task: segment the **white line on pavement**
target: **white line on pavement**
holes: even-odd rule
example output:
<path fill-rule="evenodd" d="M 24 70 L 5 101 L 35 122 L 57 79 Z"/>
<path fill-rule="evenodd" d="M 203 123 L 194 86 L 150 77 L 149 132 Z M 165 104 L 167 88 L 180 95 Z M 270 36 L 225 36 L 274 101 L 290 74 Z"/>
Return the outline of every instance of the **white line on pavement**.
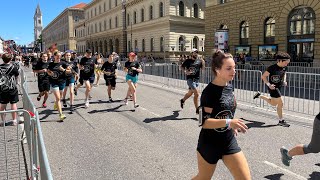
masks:
<path fill-rule="evenodd" d="M 140 106 L 139 108 L 152 114 L 158 117 L 159 117 L 161 116 L 157 114 L 144 108 Z"/>
<path fill-rule="evenodd" d="M 291 171 L 276 165 L 270 162 L 266 161 L 264 161 L 264 163 L 274 168 L 279 169 L 284 172 L 298 179 L 303 180 L 307 180 L 307 178 L 303 177 L 302 176 L 292 172 Z"/>

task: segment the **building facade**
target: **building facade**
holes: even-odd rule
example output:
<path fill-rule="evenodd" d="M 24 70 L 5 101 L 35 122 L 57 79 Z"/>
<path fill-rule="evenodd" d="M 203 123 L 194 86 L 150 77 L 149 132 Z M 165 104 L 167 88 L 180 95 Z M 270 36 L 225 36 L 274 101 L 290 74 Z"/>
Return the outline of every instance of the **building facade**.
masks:
<path fill-rule="evenodd" d="M 286 51 L 292 56 L 292 61 L 299 62 L 320 62 L 320 1 L 316 0 L 253 0 L 249 1 L 243 0 L 214 0 L 206 2 L 205 21 L 205 32 L 206 38 L 205 47 L 206 55 L 210 55 L 213 49 L 225 45 L 225 50 L 230 51 L 233 55 L 237 56 L 242 53 L 257 60 L 266 61 L 272 60 L 276 51 Z"/>
<path fill-rule="evenodd" d="M 204 16 L 205 0 L 199 0 L 128 0 L 123 2 L 119 0 L 94 0 L 85 9 L 85 25 L 78 24 L 76 31 L 78 36 L 77 37 L 78 47 L 82 47 L 86 40 L 86 48 L 90 48 L 97 52 L 108 54 L 115 51 L 121 54 L 126 54 L 131 51 L 136 52 L 141 55 L 151 55 L 160 57 L 167 56 L 176 56 L 188 53 L 194 48 L 204 51 Z"/>
<path fill-rule="evenodd" d="M 82 3 L 69 8 L 67 8 L 61 13 L 51 22 L 43 29 L 42 35 L 42 39 L 44 46 L 45 49 L 49 49 L 51 46 L 55 45 L 59 51 L 74 50 L 76 50 L 76 42 L 75 37 L 76 33 L 74 30 L 74 23 L 78 22 L 82 19 L 84 19 L 84 10 L 83 8 L 87 5 L 84 3 Z"/>

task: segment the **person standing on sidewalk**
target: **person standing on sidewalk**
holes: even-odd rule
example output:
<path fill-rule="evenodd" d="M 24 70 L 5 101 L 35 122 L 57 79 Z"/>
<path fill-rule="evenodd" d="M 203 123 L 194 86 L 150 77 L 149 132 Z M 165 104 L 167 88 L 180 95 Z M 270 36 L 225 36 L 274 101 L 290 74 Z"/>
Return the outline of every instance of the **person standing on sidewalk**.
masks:
<path fill-rule="evenodd" d="M 48 68 L 47 72 L 50 77 L 50 82 L 52 91 L 55 97 L 54 108 L 54 110 L 58 110 L 59 114 L 59 117 L 60 121 L 65 121 L 63 120 L 67 117 L 62 113 L 61 101 L 61 97 L 63 96 L 63 91 L 65 87 L 66 81 L 65 73 L 71 73 L 71 70 L 67 69 L 68 68 L 65 62 L 63 61 L 61 61 L 61 52 L 57 51 L 55 52 L 54 53 L 54 61 L 50 63 Z"/>
<path fill-rule="evenodd" d="M 193 95 L 194 95 L 194 103 L 196 110 L 196 114 L 199 114 L 199 108 L 198 110 L 199 105 L 198 101 L 199 97 L 199 92 L 197 88 L 199 86 L 200 72 L 201 68 L 203 71 L 205 68 L 205 63 L 203 59 L 198 58 L 198 51 L 197 49 L 193 49 L 192 52 L 191 59 L 186 59 L 181 66 L 181 70 L 185 72 L 189 89 L 187 93 L 185 95 L 183 99 L 180 99 L 180 105 L 182 109 L 183 109 L 185 101 L 190 97 Z"/>
<path fill-rule="evenodd" d="M 277 107 L 277 112 L 279 120 L 278 126 L 279 125 L 284 127 L 288 127 L 290 126 L 283 118 L 283 104 L 284 106 L 283 100 L 281 97 L 281 89 L 283 86 L 287 86 L 286 77 L 286 75 L 287 67 L 290 62 L 291 57 L 288 53 L 282 52 L 277 52 L 276 57 L 277 63 L 270 66 L 267 69 L 262 75 L 262 79 L 267 86 L 268 86 L 268 90 L 271 97 L 263 96 L 259 91 L 254 95 L 253 99 L 259 98 L 259 97 L 264 100 L 271 105 Z"/>
<path fill-rule="evenodd" d="M 2 55 L 3 64 L 0 64 L 0 111 L 4 111 L 6 108 L 8 103 L 12 104 L 11 105 L 11 110 L 17 110 L 17 102 L 19 101 L 18 92 L 17 81 L 16 81 L 19 75 L 19 72 L 16 66 L 15 66 L 10 62 L 13 58 L 12 54 L 6 53 Z M 4 118 L 4 114 L 1 114 L 1 117 L 2 121 L 0 124 L 0 126 L 9 125 L 14 125 L 14 126 L 18 124 L 17 119 L 17 113 L 12 113 L 12 121 L 10 121 L 6 122 Z"/>
<path fill-rule="evenodd" d="M 192 180 L 198 180 L 211 179 L 215 171 L 218 162 L 221 158 L 231 173 L 234 179 L 249 180 L 251 179 L 248 163 L 243 152 L 241 150 L 237 142 L 236 136 L 239 132 L 246 133 L 248 128 L 243 121 L 234 117 L 237 105 L 233 90 L 233 86 L 230 83 L 233 79 L 236 73 L 235 68 L 235 63 L 231 54 L 222 52 L 221 50 L 217 50 L 213 55 L 212 62 L 212 69 L 215 79 L 208 84 L 202 93 L 201 100 L 201 112 L 199 116 L 199 121 L 202 128 L 199 136 L 197 149 L 198 169 L 198 173 Z"/>
<path fill-rule="evenodd" d="M 313 129 L 312 136 L 310 143 L 307 145 L 301 144 L 297 145 L 293 148 L 290 150 L 289 150 L 284 147 L 283 146 L 280 150 L 283 164 L 287 166 L 290 166 L 290 162 L 293 158 L 295 156 L 299 155 L 303 155 L 311 153 L 319 153 L 320 151 L 320 111 L 319 114 L 315 117 L 313 125 Z"/>
<path fill-rule="evenodd" d="M 86 87 L 85 96 L 85 108 L 88 108 L 89 106 L 90 92 L 92 88 L 92 84 L 94 83 L 95 77 L 94 69 L 95 67 L 95 60 L 92 56 L 92 52 L 89 48 L 88 50 L 87 48 L 85 56 L 82 59 L 81 57 L 79 68 L 80 66 L 80 74 L 79 83 L 75 89 L 75 92 L 77 92 L 78 88 L 80 88 L 84 83 Z"/>
<path fill-rule="evenodd" d="M 70 89 L 70 112 L 73 113 L 74 109 L 73 110 L 74 96 L 74 92 L 75 78 L 76 74 L 78 71 L 78 65 L 76 61 L 71 61 L 71 54 L 70 52 L 66 52 L 65 55 L 65 62 L 69 70 L 70 68 L 71 72 L 72 73 L 66 73 L 66 88 L 64 89 L 63 96 L 62 100 L 64 108 L 65 107 L 67 107 L 66 98 L 66 96 L 68 88 Z"/>
<path fill-rule="evenodd" d="M 134 59 L 136 59 L 136 55 L 134 52 L 130 52 L 129 56 L 129 60 L 126 62 L 125 63 L 124 71 L 127 72 L 126 79 L 126 81 L 128 85 L 128 90 L 125 98 L 124 101 L 127 106 L 128 102 L 128 98 L 132 95 L 133 102 L 134 104 L 134 108 L 140 107 L 139 106 L 139 104 L 137 104 L 136 90 L 137 86 L 138 78 L 139 73 L 142 73 L 142 69 L 140 64 Z"/>
<path fill-rule="evenodd" d="M 114 55 L 110 54 L 108 60 L 102 65 L 101 70 L 104 74 L 104 78 L 106 82 L 106 86 L 108 87 L 108 92 L 109 102 L 113 102 L 113 100 L 111 96 L 111 91 L 114 90 L 115 90 L 116 85 L 116 81 L 117 75 L 116 77 L 117 62 L 114 61 Z"/>
<path fill-rule="evenodd" d="M 48 59 L 48 55 L 45 53 L 41 53 L 41 60 L 39 60 L 35 66 L 33 71 L 36 73 L 37 73 L 38 79 L 38 84 L 39 94 L 37 98 L 37 101 L 40 101 L 42 96 L 44 96 L 44 101 L 43 99 L 42 107 L 45 108 L 47 107 L 46 102 L 48 98 L 50 89 L 49 74 L 48 76 L 47 71 L 49 64 Z"/>

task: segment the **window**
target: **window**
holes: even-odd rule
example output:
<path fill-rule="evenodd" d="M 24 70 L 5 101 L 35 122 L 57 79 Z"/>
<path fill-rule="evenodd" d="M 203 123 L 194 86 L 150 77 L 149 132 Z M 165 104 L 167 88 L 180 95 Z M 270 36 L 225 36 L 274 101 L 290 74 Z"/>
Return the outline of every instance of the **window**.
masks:
<path fill-rule="evenodd" d="M 137 22 L 137 14 L 135 10 L 134 12 L 134 16 L 133 19 L 134 17 L 133 21 L 134 19 L 134 24 L 138 23 Z"/>
<path fill-rule="evenodd" d="M 248 45 L 249 31 L 249 23 L 245 21 L 243 21 L 240 25 L 240 44 L 246 45 L 247 43 Z"/>
<path fill-rule="evenodd" d="M 150 41 L 150 51 L 153 52 L 154 50 L 154 38 L 151 38 Z"/>
<path fill-rule="evenodd" d="M 142 39 L 142 52 L 145 52 L 145 39 Z"/>
<path fill-rule="evenodd" d="M 134 42 L 134 51 L 136 52 L 138 49 L 138 41 L 136 39 Z"/>
<path fill-rule="evenodd" d="M 159 17 L 163 17 L 164 15 L 164 7 L 163 2 L 160 2 L 159 7 Z"/>
<path fill-rule="evenodd" d="M 264 30 L 265 30 L 264 36 L 264 40 L 265 44 L 273 44 L 275 40 L 275 19 L 271 17 L 270 17 L 265 20 Z"/>
<path fill-rule="evenodd" d="M 97 24 L 95 24 L 95 32 L 96 34 L 98 29 L 97 28 Z"/>
<path fill-rule="evenodd" d="M 104 24 L 104 30 L 108 29 L 107 28 L 107 21 L 105 19 Z"/>
<path fill-rule="evenodd" d="M 149 10 L 150 15 L 149 13 L 149 19 L 152 20 L 153 18 L 153 6 L 150 6 L 150 12 Z"/>
<path fill-rule="evenodd" d="M 115 6 L 117 6 L 117 0 L 115 0 Z"/>
<path fill-rule="evenodd" d="M 104 12 L 106 12 L 106 3 L 104 1 L 104 7 L 103 5 L 104 8 Z"/>
<path fill-rule="evenodd" d="M 220 27 L 220 29 L 228 29 L 228 26 L 224 24 L 221 24 Z"/>
<path fill-rule="evenodd" d="M 130 16 L 131 15 L 127 14 L 127 26 L 131 25 L 130 24 Z"/>
<path fill-rule="evenodd" d="M 118 17 L 115 17 L 115 28 L 118 28 Z"/>
<path fill-rule="evenodd" d="M 312 8 L 306 7 L 297 7 L 290 13 L 289 17 L 290 31 L 290 35 L 306 35 L 315 34 L 315 13 Z"/>
<path fill-rule="evenodd" d="M 160 39 L 160 52 L 164 52 L 164 38 L 162 36 Z"/>
<path fill-rule="evenodd" d="M 109 29 L 112 29 L 112 21 L 113 20 L 109 19 Z"/>
<path fill-rule="evenodd" d="M 99 4 L 99 14 L 101 14 L 101 6 Z"/>
<path fill-rule="evenodd" d="M 193 39 L 192 48 L 194 48 L 198 49 L 198 37 L 194 37 Z"/>
<path fill-rule="evenodd" d="M 128 41 L 128 51 L 131 52 L 132 50 L 131 45 L 131 41 Z"/>
<path fill-rule="evenodd" d="M 199 12 L 198 5 L 195 3 L 193 6 L 194 11 L 193 14 L 194 18 L 199 18 Z"/>
<path fill-rule="evenodd" d="M 144 22 L 144 9 L 141 9 L 141 22 Z"/>
<path fill-rule="evenodd" d="M 97 14 L 97 9 L 95 7 L 95 17 Z"/>
<path fill-rule="evenodd" d="M 109 0 L 109 11 L 111 8 L 111 0 Z"/>
<path fill-rule="evenodd" d="M 74 19 L 75 22 L 78 22 L 79 21 L 79 17 L 77 16 L 75 16 Z M 41 21 L 39 23 L 42 21 L 38 20 Z"/>
<path fill-rule="evenodd" d="M 185 43 L 184 39 L 181 35 L 179 38 L 179 43 L 178 41 L 179 45 L 179 51 L 184 51 L 185 49 L 185 45 L 184 47 Z"/>
<path fill-rule="evenodd" d="M 227 2 L 227 0 L 218 0 L 219 4 L 223 4 Z"/>
<path fill-rule="evenodd" d="M 38 23 L 39 24 L 41 24 L 41 20 L 39 18 Z"/>
<path fill-rule="evenodd" d="M 91 19 L 93 16 L 93 10 L 91 8 Z"/>
<path fill-rule="evenodd" d="M 99 24 L 99 32 L 102 32 L 102 25 L 100 21 Z"/>
<path fill-rule="evenodd" d="M 185 12 L 184 14 L 184 4 L 181 0 L 179 3 L 179 16 L 184 16 Z"/>

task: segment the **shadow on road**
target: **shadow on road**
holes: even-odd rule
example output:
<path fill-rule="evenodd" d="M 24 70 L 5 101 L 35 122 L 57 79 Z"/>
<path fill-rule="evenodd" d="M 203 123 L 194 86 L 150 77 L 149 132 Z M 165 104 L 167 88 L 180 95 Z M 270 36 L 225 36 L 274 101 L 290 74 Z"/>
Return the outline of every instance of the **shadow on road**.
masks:
<path fill-rule="evenodd" d="M 118 106 L 113 108 L 100 110 L 94 110 L 87 112 L 90 114 L 98 113 L 107 112 L 125 112 L 129 111 L 130 112 L 134 112 L 135 110 L 136 109 L 130 110 L 118 110 L 119 108 L 123 106 L 124 105 L 120 105 Z"/>
<path fill-rule="evenodd" d="M 50 115 L 57 114 L 59 113 L 54 113 L 54 110 L 46 109 L 45 110 L 39 111 L 39 115 L 45 115 L 39 119 L 41 122 L 45 122 L 47 121 L 43 121 L 41 120 L 47 119 Z"/>
<path fill-rule="evenodd" d="M 270 180 L 280 180 L 281 178 L 284 174 L 280 173 L 276 174 L 274 174 L 263 177 Z"/>
<path fill-rule="evenodd" d="M 174 120 L 189 120 L 189 119 L 197 121 L 199 120 L 196 118 L 178 118 L 179 114 L 179 111 L 177 110 L 172 112 L 174 113 L 173 114 L 168 116 L 163 117 L 151 118 L 147 118 L 142 122 L 149 123 L 157 121 L 161 121 Z"/>
<path fill-rule="evenodd" d="M 249 128 L 268 128 L 277 126 L 276 124 L 272 125 L 263 125 L 266 123 L 257 121 L 250 120 L 243 118 L 239 118 L 247 122 L 248 122 L 250 123 L 246 123 L 246 126 Z"/>
<path fill-rule="evenodd" d="M 314 172 L 308 176 L 310 176 L 311 177 L 307 179 L 309 180 L 319 180 L 320 178 L 320 172 Z"/>

